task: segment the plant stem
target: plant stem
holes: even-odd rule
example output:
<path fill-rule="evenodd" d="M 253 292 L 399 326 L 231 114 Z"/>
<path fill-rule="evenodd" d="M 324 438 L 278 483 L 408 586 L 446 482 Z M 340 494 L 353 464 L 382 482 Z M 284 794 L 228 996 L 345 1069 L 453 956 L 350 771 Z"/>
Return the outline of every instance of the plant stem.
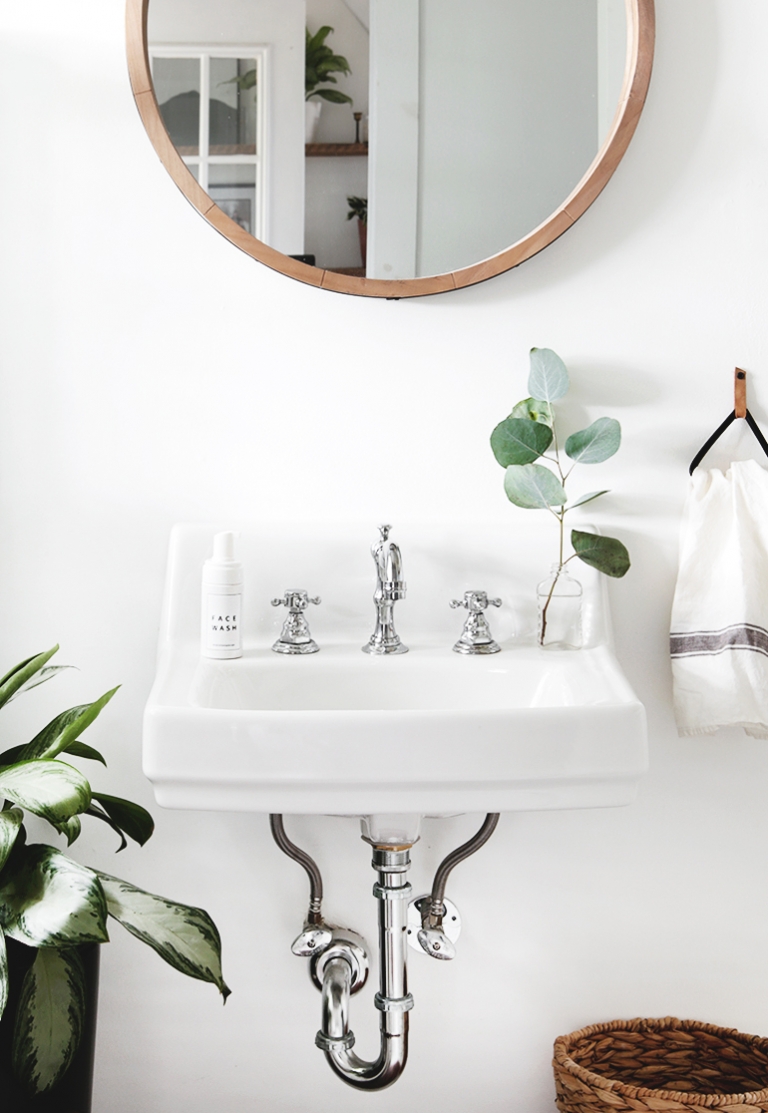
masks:
<path fill-rule="evenodd" d="M 541 626 L 539 634 L 539 645 L 543 646 L 544 644 L 547 622 L 547 611 L 553 596 L 555 588 L 562 570 L 562 561 L 554 577 L 545 603 L 541 612 Z"/>
<path fill-rule="evenodd" d="M 547 623 L 547 612 L 553 596 L 560 575 L 564 566 L 564 521 L 566 510 L 564 506 L 553 512 L 559 523 L 559 553 L 558 566 L 545 602 L 541 611 L 541 625 L 539 633 L 539 645 L 544 646 Z M 554 460 L 564 488 L 567 477 L 564 473 L 560 463 L 558 441 L 553 413 L 552 427 L 555 455 Z"/>

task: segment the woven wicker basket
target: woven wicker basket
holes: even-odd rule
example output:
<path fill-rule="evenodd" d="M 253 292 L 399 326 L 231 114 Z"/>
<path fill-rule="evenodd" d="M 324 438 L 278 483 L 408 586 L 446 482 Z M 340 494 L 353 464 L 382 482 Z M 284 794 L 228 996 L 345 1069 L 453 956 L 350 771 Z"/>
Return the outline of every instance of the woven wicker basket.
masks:
<path fill-rule="evenodd" d="M 749 1109 L 768 1111 L 768 1039 L 703 1023 L 669 1017 L 658 1019 L 637 1019 L 593 1025 L 555 1040 L 553 1064 L 557 1091 L 556 1104 L 561 1113 L 629 1113 L 692 1112 L 692 1108 L 723 1110 L 732 1113 L 749 1113 Z"/>

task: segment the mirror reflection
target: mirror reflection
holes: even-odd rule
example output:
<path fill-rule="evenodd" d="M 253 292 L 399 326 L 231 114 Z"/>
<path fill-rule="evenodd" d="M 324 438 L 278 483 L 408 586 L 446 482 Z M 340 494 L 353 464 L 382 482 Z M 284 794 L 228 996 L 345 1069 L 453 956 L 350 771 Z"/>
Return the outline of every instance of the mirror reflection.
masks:
<path fill-rule="evenodd" d="M 155 93 L 168 133 L 186 165 L 213 200 L 247 232 L 287 255 L 312 258 L 319 268 L 375 278 L 400 279 L 447 273 L 494 255 L 526 236 L 560 206 L 586 172 L 608 134 L 620 100 L 626 57 L 627 30 L 624 0 L 214 0 L 150 0 L 148 40 Z M 316 49 L 307 55 L 308 33 Z"/>

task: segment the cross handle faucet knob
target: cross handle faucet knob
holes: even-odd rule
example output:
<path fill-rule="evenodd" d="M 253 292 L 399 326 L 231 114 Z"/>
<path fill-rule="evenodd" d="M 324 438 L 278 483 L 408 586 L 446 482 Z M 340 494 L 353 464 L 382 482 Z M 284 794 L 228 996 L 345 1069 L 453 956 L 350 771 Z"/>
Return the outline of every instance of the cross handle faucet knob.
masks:
<path fill-rule="evenodd" d="M 501 598 L 490 598 L 485 591 L 471 590 L 464 593 L 463 600 L 452 600 L 450 604 L 452 609 L 462 607 L 473 613 L 480 613 L 490 606 L 499 607 L 503 604 Z"/>

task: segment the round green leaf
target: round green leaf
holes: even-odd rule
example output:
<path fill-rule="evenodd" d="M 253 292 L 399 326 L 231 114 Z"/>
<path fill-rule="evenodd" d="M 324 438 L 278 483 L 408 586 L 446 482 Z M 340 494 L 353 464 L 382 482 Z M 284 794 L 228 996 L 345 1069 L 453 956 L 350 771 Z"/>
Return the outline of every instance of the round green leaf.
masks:
<path fill-rule="evenodd" d="M 528 389 L 531 396 L 535 399 L 550 403 L 561 398 L 569 391 L 569 378 L 567 370 L 561 358 L 551 349 L 532 348 L 530 354 L 530 370 L 528 382 Z"/>
<path fill-rule="evenodd" d="M 551 427 L 553 419 L 551 408 L 549 404 L 540 400 L 532 398 L 528 398 L 516 404 L 509 416 L 512 418 L 523 418 L 542 423 Z"/>
<path fill-rule="evenodd" d="M 552 431 L 547 425 L 525 418 L 516 418 L 510 417 L 498 424 L 493 431 L 490 443 L 497 462 L 503 467 L 528 464 L 537 459 L 546 451 L 552 440 Z"/>
<path fill-rule="evenodd" d="M 617 578 L 623 577 L 630 568 L 630 559 L 626 547 L 617 539 L 574 530 L 571 533 L 571 542 L 577 556 L 588 565 L 607 575 Z"/>
<path fill-rule="evenodd" d="M 591 492 L 580 497 L 567 505 L 566 510 L 570 510 L 583 505 L 607 493 L 609 493 L 607 489 Z"/>
<path fill-rule="evenodd" d="M 504 484 L 505 492 L 510 501 L 521 507 L 535 509 L 562 505 L 567 501 L 565 489 L 553 473 L 541 465 L 529 464 L 524 466 L 512 465 L 506 469 Z"/>
<path fill-rule="evenodd" d="M 568 437 L 565 446 L 566 454 L 576 462 L 591 464 L 602 462 L 616 453 L 621 444 L 621 427 L 616 419 L 605 417 L 598 419 L 587 428 Z"/>

